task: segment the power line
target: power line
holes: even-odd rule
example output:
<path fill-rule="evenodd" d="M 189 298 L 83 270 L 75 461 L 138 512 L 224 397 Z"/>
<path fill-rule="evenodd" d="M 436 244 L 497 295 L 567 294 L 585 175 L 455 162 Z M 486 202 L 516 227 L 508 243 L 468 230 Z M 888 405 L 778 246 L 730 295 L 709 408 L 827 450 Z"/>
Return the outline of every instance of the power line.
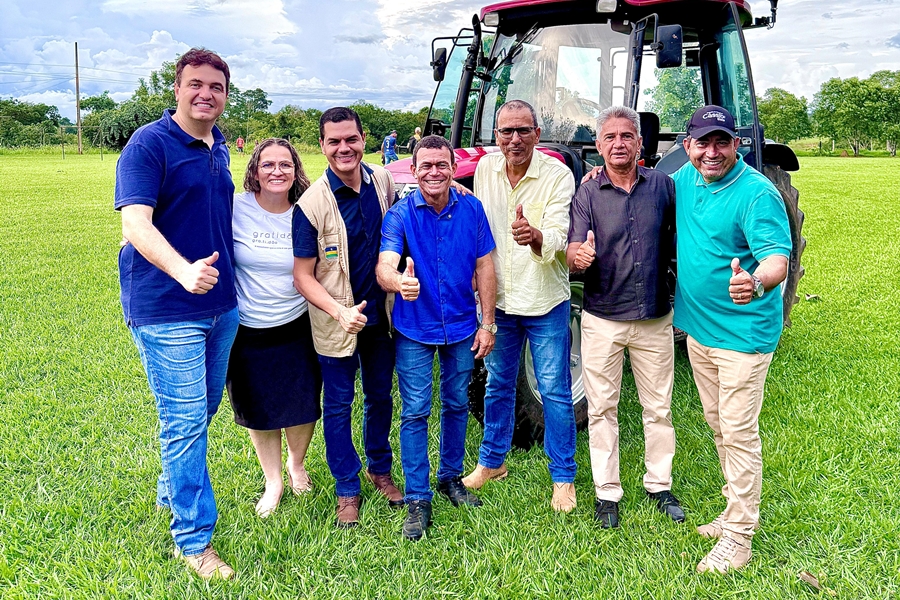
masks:
<path fill-rule="evenodd" d="M 74 69 L 74 65 L 53 64 L 43 63 L 26 63 L 10 62 L 8 63 L 0 63 L 0 66 L 13 65 L 35 66 L 56 67 Z M 145 73 L 140 74 L 136 73 L 90 67 L 80 67 L 81 71 L 85 69 L 99 71 L 122 74 L 131 75 L 142 77 L 149 76 L 149 74 Z"/>

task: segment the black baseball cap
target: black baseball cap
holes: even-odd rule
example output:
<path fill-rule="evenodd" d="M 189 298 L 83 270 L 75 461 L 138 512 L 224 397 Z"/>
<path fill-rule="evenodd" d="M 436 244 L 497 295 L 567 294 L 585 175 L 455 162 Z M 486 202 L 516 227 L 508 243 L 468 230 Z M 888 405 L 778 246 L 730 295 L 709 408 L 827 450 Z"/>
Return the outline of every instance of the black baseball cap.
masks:
<path fill-rule="evenodd" d="M 707 105 L 694 112 L 687 125 L 687 135 L 694 139 L 698 139 L 718 131 L 726 134 L 733 138 L 737 137 L 735 126 L 734 119 L 730 112 L 724 108 L 716 105 Z"/>

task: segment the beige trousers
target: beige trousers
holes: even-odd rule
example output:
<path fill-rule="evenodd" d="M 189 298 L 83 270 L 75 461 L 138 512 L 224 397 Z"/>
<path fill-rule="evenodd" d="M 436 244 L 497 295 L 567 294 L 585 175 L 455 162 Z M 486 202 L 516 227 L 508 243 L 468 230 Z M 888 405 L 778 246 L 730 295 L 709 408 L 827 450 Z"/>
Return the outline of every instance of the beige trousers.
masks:
<path fill-rule="evenodd" d="M 662 318 L 644 321 L 610 321 L 584 312 L 582 318 L 583 379 L 588 402 L 588 421 L 590 453 L 595 492 L 598 499 L 618 502 L 623 496 L 619 470 L 619 438 L 617 408 L 620 395 L 625 348 L 628 349 L 642 410 L 645 445 L 644 461 L 646 470 L 642 483 L 649 493 L 672 489 L 672 463 L 675 450 L 675 434 L 672 422 L 671 405 L 674 371 L 674 349 L 671 312 Z"/>
<path fill-rule="evenodd" d="M 724 518 L 724 530 L 750 538 L 758 526 L 762 476 L 762 455 L 759 431 L 759 417 L 763 400 L 765 380 L 774 353 L 752 354 L 707 347 L 688 335 L 687 344 L 690 361 L 707 423 L 712 428 L 722 471 L 726 482 L 721 491 L 727 502 Z"/>

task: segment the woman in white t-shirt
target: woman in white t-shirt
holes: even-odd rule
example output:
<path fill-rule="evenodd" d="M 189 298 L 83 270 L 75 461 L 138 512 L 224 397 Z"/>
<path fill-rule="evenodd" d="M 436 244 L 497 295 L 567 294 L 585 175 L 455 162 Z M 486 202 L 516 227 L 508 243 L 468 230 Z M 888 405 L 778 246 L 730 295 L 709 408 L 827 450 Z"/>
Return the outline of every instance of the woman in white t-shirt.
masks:
<path fill-rule="evenodd" d="M 303 464 L 316 422 L 321 416 L 320 398 L 322 383 L 319 363 L 314 349 L 306 299 L 294 289 L 291 229 L 293 206 L 310 184 L 297 153 L 287 140 L 270 138 L 257 145 L 250 159 L 244 181 L 245 193 L 235 194 L 233 220 L 235 269 L 240 325 L 230 356 L 227 380 L 227 388 L 237 424 L 247 428 L 265 477 L 265 491 L 255 507 L 260 517 L 267 517 L 277 508 L 284 490 L 282 475 L 282 429 L 288 446 L 287 471 L 289 487 L 297 495 L 312 490 L 312 482 Z"/>

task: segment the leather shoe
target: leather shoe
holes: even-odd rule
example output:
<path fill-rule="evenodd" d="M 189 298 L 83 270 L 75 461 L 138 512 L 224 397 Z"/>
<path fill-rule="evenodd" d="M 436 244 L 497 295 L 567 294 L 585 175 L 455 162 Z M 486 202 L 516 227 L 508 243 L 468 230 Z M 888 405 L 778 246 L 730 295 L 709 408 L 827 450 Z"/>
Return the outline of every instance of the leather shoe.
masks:
<path fill-rule="evenodd" d="M 553 493 L 551 501 L 551 506 L 555 511 L 567 513 L 575 509 L 577 504 L 576 499 L 576 494 L 574 484 L 565 482 L 558 483 L 554 482 L 553 487 Z"/>
<path fill-rule="evenodd" d="M 414 500 L 407 503 L 408 509 L 408 515 L 404 522 L 402 529 L 403 536 L 407 539 L 413 541 L 417 541 L 423 537 L 428 527 L 432 526 L 432 507 L 431 502 L 424 500 Z"/>
<path fill-rule="evenodd" d="M 337 519 L 336 522 L 336 527 L 342 529 L 349 529 L 357 526 L 359 522 L 359 509 L 361 502 L 361 496 L 357 495 L 352 497 L 338 496 L 338 504 L 336 510 Z"/>
<path fill-rule="evenodd" d="M 595 502 L 595 520 L 599 521 L 602 528 L 619 528 L 619 515 L 618 502 L 597 499 Z"/>
<path fill-rule="evenodd" d="M 390 473 L 382 475 L 374 474 L 367 469 L 365 473 L 366 478 L 372 483 L 377 491 L 388 500 L 389 507 L 393 509 L 398 509 L 404 505 L 404 498 L 403 494 L 397 487 L 393 481 Z"/>
<path fill-rule="evenodd" d="M 467 489 L 462 482 L 461 477 L 457 477 L 447 481 L 438 481 L 438 491 L 449 499 L 452 504 L 457 507 L 464 505 L 477 507 L 482 505 L 480 499 Z"/>
<path fill-rule="evenodd" d="M 473 471 L 469 475 L 462 479 L 463 484 L 468 488 L 473 489 L 479 489 L 483 487 L 488 480 L 500 481 L 508 476 L 508 471 L 504 463 L 497 468 L 488 468 L 479 463 Z"/>
<path fill-rule="evenodd" d="M 672 494 L 670 490 L 664 490 L 656 493 L 647 492 L 648 497 L 656 502 L 657 507 L 659 511 L 668 516 L 676 523 L 681 523 L 685 521 L 685 514 L 683 509 L 681 508 L 679 500 Z"/>

